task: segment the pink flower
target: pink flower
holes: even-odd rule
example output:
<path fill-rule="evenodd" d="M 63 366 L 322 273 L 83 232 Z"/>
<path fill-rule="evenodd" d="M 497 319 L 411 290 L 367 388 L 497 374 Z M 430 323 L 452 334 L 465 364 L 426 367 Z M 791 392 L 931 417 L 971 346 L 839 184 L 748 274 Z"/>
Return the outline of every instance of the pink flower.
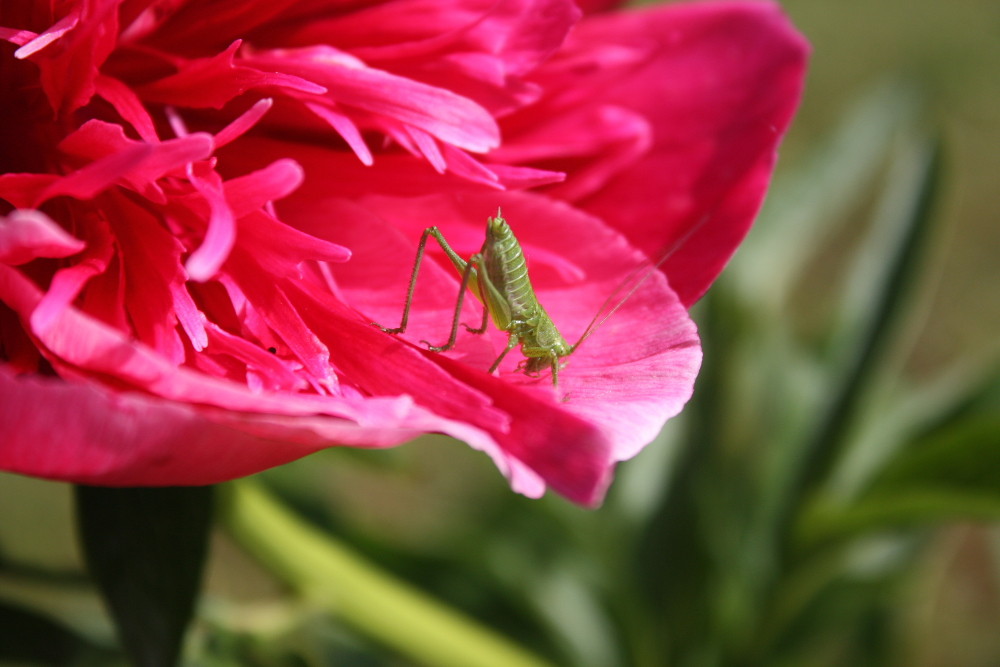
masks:
<path fill-rule="evenodd" d="M 599 504 L 616 462 L 635 455 L 688 400 L 700 361 L 700 346 L 686 308 L 705 291 L 744 237 L 765 193 L 777 146 L 800 96 L 807 47 L 773 3 L 706 3 L 581 16 L 574 4 L 562 0 L 389 2 L 347 10 L 337 3 L 300 0 L 193 2 L 79 1 L 0 3 L 0 106 L 4 120 L 0 146 L 0 468 L 34 476 L 104 485 L 201 485 L 247 475 L 329 446 L 389 447 L 431 430 L 450 434 L 491 455 L 517 491 L 537 497 L 549 486 L 578 503 Z M 463 334 L 449 353 L 429 353 L 419 340 L 445 340 L 460 279 L 433 246 L 420 278 L 408 332 L 392 337 L 369 323 L 397 324 L 417 241 L 424 227 L 438 225 L 458 252 L 468 257 L 482 245 L 485 221 L 500 205 L 526 250 L 539 298 L 571 344 L 632 269 L 650 268 L 666 248 L 670 258 L 569 358 L 555 389 L 547 376 L 526 377 L 513 352 L 495 376 L 486 372 L 507 336 Z M 467 300 L 466 320 L 476 324 L 481 310 Z"/>

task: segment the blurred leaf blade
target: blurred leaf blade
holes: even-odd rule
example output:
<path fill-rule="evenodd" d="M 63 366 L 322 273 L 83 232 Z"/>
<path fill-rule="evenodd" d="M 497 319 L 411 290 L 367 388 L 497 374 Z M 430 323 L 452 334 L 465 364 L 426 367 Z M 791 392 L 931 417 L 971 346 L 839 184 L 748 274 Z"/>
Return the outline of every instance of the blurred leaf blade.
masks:
<path fill-rule="evenodd" d="M 912 92 L 899 83 L 888 82 L 874 88 L 851 107 L 834 130 L 791 171 L 779 172 L 753 230 L 727 270 L 746 300 L 775 309 L 783 304 L 810 260 L 826 242 L 832 230 L 862 198 L 884 162 L 894 137 L 917 113 L 918 102 Z"/>
<path fill-rule="evenodd" d="M 861 498 L 847 507 L 814 511 L 811 519 L 803 524 L 811 537 L 810 542 L 839 535 L 907 526 L 922 525 L 949 520 L 1000 520 L 1000 418 L 992 414 L 966 420 L 962 423 L 914 443 L 891 460 Z"/>
<path fill-rule="evenodd" d="M 257 484 L 245 480 L 229 484 L 223 519 L 230 534 L 278 577 L 325 610 L 338 616 L 367 636 L 373 638 L 421 664 L 460 667 L 545 667 L 548 662 L 376 567 L 333 538 L 306 524 L 283 507 Z"/>
<path fill-rule="evenodd" d="M 879 419 L 869 419 L 845 460 L 840 464 L 824 495 L 844 505 L 861 495 L 895 456 L 907 454 L 901 450 L 918 441 L 925 441 L 949 429 L 956 428 L 966 420 L 1000 412 L 1000 364 L 989 355 L 961 359 L 951 367 L 916 387 L 909 387 L 879 411 Z"/>
<path fill-rule="evenodd" d="M 85 642 L 68 629 L 35 611 L 21 608 L 0 600 L 0 664 L 18 663 L 59 665 L 72 663 L 84 650 Z"/>
<path fill-rule="evenodd" d="M 886 355 L 892 347 L 901 322 L 919 282 L 919 274 L 924 265 L 924 250 L 933 226 L 933 210 L 936 203 L 942 169 L 940 144 L 920 142 L 914 145 L 895 160 L 896 168 L 887 197 L 891 203 L 876 224 L 872 245 L 862 251 L 861 264 L 875 263 L 870 257 L 878 256 L 877 267 L 865 272 L 867 286 L 864 297 L 846 309 L 857 314 L 850 317 L 852 333 L 843 335 L 849 342 L 832 363 L 839 372 L 827 403 L 817 419 L 815 432 L 804 443 L 798 468 L 792 476 L 781 525 L 789 528 L 797 508 L 827 478 L 845 447 L 847 439 L 863 406 L 879 376 Z"/>
<path fill-rule="evenodd" d="M 79 533 L 88 567 L 113 615 L 121 640 L 133 663 L 140 667 L 170 667 L 178 662 L 185 631 L 191 619 L 200 584 L 202 567 L 206 556 L 212 513 L 212 487 L 115 488 L 76 486 L 76 502 Z"/>

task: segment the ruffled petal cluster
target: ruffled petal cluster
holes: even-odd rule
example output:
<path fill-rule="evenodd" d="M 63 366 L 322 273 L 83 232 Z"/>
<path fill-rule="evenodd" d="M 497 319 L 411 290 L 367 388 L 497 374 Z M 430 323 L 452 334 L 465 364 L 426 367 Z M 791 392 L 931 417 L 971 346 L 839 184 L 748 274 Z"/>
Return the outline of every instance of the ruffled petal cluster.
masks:
<path fill-rule="evenodd" d="M 0 2 L 0 431 L 0 469 L 103 486 L 209 484 L 257 472 L 329 446 L 390 447 L 427 432 L 447 433 L 490 455 L 518 492 L 537 497 L 549 487 L 583 505 L 599 504 L 617 462 L 635 455 L 689 399 L 702 355 L 687 308 L 707 289 L 747 232 L 764 195 L 778 145 L 800 96 L 808 47 L 773 3 L 704 3 L 585 15 L 569 0 L 434 0 L 350 5 L 322 0 Z M 539 300 L 570 343 L 587 336 L 559 373 L 559 384 L 521 372 L 515 351 L 494 374 L 486 372 L 507 342 L 506 333 L 461 334 L 454 350 L 435 354 L 422 343 L 447 339 L 461 279 L 438 248 L 429 245 L 406 332 L 396 337 L 371 324 L 398 324 L 417 242 L 426 226 L 439 226 L 454 249 L 467 258 L 483 245 L 485 219 L 500 206 L 523 246 Z M 464 320 L 477 325 L 483 310 L 469 295 Z"/>

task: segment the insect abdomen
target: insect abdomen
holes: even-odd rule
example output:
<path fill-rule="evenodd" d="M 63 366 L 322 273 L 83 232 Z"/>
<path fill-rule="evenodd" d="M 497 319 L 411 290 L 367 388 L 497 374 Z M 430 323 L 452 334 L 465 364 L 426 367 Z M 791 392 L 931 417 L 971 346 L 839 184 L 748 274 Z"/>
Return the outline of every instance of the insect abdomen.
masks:
<path fill-rule="evenodd" d="M 513 234 L 509 226 L 503 218 L 491 218 L 486 233 L 492 238 L 486 245 L 488 251 L 484 258 L 487 271 L 491 281 L 505 297 L 509 306 L 512 319 L 523 320 L 534 318 L 540 308 L 529 279 L 525 259 L 519 243 Z"/>

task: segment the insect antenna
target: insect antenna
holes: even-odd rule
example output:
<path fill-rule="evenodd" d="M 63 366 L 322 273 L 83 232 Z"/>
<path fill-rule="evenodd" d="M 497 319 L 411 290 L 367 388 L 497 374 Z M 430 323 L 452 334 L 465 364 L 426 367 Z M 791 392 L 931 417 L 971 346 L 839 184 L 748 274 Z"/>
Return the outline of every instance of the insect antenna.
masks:
<path fill-rule="evenodd" d="M 605 300 L 578 340 L 571 346 L 571 352 L 575 351 L 580 345 L 622 307 L 649 278 L 706 223 L 711 214 L 705 214 L 701 219 L 680 237 L 670 244 L 657 261 L 629 288 L 628 287 L 641 273 L 645 267 L 641 265 L 636 267 L 622 280 Z M 628 291 L 619 300 L 614 301 L 627 287 Z M 608 306 L 614 304 L 608 311 Z"/>

